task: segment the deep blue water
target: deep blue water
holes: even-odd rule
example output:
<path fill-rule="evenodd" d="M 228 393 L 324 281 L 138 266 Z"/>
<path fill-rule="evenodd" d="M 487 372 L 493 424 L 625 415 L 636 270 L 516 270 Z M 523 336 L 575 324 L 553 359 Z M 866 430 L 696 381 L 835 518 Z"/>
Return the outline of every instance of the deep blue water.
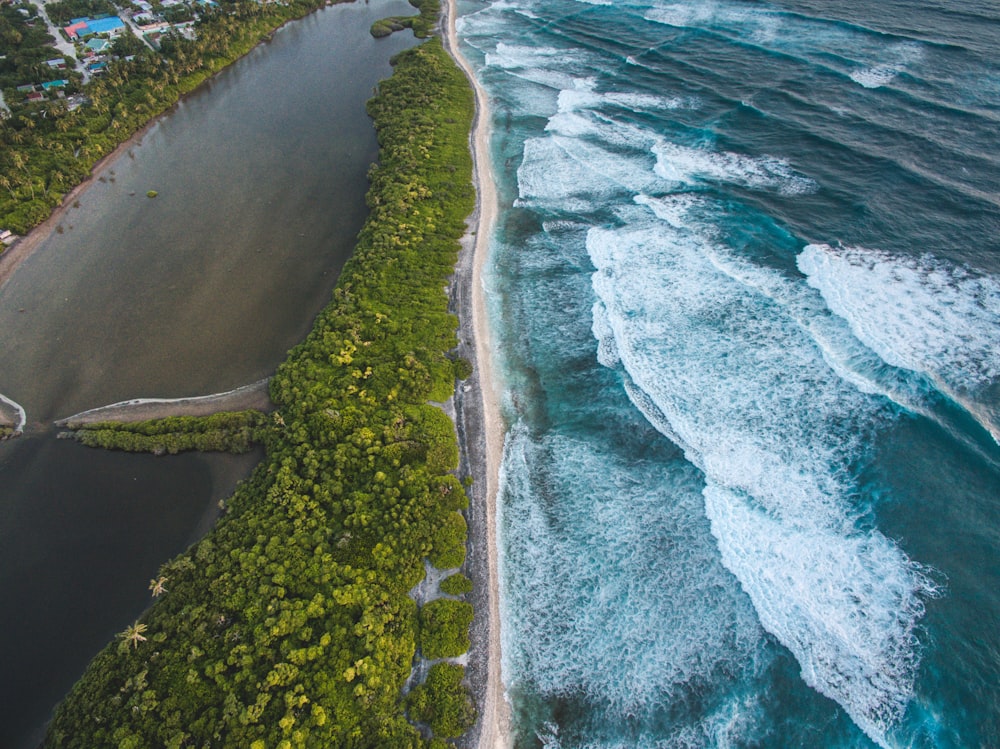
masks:
<path fill-rule="evenodd" d="M 500 502 L 504 673 L 520 747 L 1000 747 L 1000 90 L 1000 5 L 994 2 L 718 1 L 501 0 L 463 3 L 459 34 L 492 100 L 494 166 L 503 203 L 486 279 L 508 420 Z"/>

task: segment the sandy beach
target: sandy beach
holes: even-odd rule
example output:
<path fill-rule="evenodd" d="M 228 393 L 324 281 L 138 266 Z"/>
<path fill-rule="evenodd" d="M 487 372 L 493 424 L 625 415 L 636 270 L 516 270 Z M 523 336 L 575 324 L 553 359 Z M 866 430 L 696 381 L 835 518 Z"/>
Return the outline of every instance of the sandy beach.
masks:
<path fill-rule="evenodd" d="M 512 745 L 508 709 L 501 676 L 501 653 L 496 514 L 496 503 L 505 429 L 496 394 L 491 366 L 492 348 L 482 281 L 482 272 L 497 211 L 497 197 L 490 166 L 488 101 L 469 64 L 459 51 L 455 23 L 457 13 L 456 0 L 448 0 L 442 24 L 444 46 L 466 74 L 475 92 L 476 109 L 471 137 L 473 175 L 477 197 L 476 208 L 470 220 L 454 282 L 453 298 L 460 321 L 460 353 L 474 363 L 477 377 L 471 378 L 457 398 L 458 428 L 468 466 L 474 478 L 469 514 L 470 571 L 477 585 L 469 675 L 480 711 L 479 722 L 464 744 L 479 749 L 504 749 Z"/>

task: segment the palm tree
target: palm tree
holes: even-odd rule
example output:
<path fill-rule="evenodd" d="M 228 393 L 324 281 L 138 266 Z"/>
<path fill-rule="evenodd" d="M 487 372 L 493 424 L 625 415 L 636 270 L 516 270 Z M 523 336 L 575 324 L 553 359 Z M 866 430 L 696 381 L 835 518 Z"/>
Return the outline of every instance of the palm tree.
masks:
<path fill-rule="evenodd" d="M 147 624 L 136 622 L 118 635 L 125 641 L 131 641 L 133 648 L 137 648 L 140 641 L 146 641 L 147 639 L 142 633 L 147 630 Z"/>
<path fill-rule="evenodd" d="M 169 578 L 165 576 L 160 576 L 159 578 L 150 580 L 149 588 L 152 592 L 152 596 L 157 597 L 166 592 L 165 583 Z"/>

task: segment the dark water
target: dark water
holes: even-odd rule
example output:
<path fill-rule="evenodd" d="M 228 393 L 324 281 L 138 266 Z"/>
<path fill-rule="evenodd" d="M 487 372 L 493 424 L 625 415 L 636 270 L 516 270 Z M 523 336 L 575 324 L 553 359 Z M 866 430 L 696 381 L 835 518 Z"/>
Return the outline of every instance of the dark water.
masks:
<path fill-rule="evenodd" d="M 751 0 L 504 0 L 464 3 L 459 32 L 493 101 L 494 161 L 504 205 L 487 280 L 510 421 L 500 506 L 504 666 L 520 747 L 1000 747 L 1000 505 L 1000 67 L 1000 7 L 994 2 Z"/>
<path fill-rule="evenodd" d="M 144 136 L 141 143 L 110 164 L 0 294 L 0 391 L 26 408 L 29 426 L 23 438 L 0 447 L 0 748 L 29 747 L 51 710 L 101 646 L 135 619 L 149 601 L 147 584 L 160 564 L 197 538 L 212 522 L 217 502 L 253 464 L 253 458 L 182 456 L 167 459 L 102 453 L 55 440 L 50 421 L 98 405 L 134 397 L 169 397 L 222 391 L 266 377 L 307 330 L 327 298 L 365 215 L 366 172 L 378 149 L 364 106 L 378 80 L 389 74 L 388 58 L 413 42 L 409 32 L 376 42 L 367 32 L 373 19 L 412 11 L 403 1 L 331 7 L 289 26 L 188 99 Z"/>

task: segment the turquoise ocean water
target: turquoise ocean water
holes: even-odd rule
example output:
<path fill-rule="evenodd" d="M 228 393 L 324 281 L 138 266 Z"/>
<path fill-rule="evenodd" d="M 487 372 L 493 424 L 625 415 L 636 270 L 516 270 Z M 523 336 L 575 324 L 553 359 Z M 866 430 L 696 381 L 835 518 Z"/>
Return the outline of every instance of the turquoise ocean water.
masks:
<path fill-rule="evenodd" d="M 503 204 L 486 280 L 509 421 L 500 506 L 504 669 L 520 747 L 1000 747 L 1000 157 L 1000 7 L 995 2 L 668 0 L 499 0 L 461 3 L 460 38 L 492 100 L 493 158 Z"/>

